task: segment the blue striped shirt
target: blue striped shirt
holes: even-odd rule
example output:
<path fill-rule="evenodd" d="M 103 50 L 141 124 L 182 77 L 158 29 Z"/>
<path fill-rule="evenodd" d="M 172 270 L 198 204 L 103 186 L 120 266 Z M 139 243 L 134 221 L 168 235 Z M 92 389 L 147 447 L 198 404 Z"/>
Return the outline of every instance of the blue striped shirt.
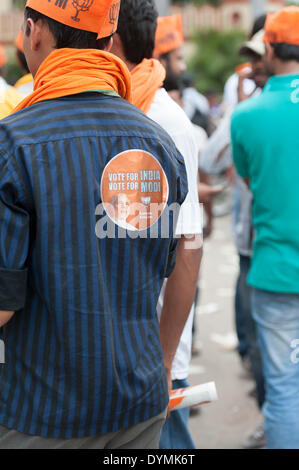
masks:
<path fill-rule="evenodd" d="M 124 100 L 98 93 L 88 93 L 38 103 L 0 122 L 0 310 L 16 310 L 12 320 L 0 331 L 6 350 L 6 363 L 0 366 L 0 424 L 28 434 L 46 437 L 73 438 L 103 434 L 132 426 L 159 414 L 168 404 L 168 393 L 160 343 L 156 306 L 163 279 L 170 273 L 174 263 L 176 243 L 171 229 L 168 238 L 163 238 L 159 221 L 157 239 L 146 237 L 98 238 L 95 232 L 97 221 L 96 208 L 101 202 L 101 176 L 106 165 L 114 156 L 131 149 L 139 149 L 151 153 L 162 166 L 169 183 L 169 204 L 183 202 L 188 190 L 184 163 L 171 140 L 161 128 Z"/>

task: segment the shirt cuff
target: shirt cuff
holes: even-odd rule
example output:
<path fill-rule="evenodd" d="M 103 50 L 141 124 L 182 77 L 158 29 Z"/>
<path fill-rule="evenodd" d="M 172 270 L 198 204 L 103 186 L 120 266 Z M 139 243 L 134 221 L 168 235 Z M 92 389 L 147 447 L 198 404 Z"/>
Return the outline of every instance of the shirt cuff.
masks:
<path fill-rule="evenodd" d="M 27 287 L 27 270 L 11 270 L 0 268 L 0 311 L 16 311 L 21 309 L 25 306 Z"/>

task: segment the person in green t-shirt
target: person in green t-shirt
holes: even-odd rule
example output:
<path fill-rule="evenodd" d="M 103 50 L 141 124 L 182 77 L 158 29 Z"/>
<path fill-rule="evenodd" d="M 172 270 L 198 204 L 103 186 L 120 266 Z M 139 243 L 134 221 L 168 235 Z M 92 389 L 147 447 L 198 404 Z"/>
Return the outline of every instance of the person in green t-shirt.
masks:
<path fill-rule="evenodd" d="M 268 448 L 299 448 L 299 367 L 296 347 L 299 343 L 299 291 L 299 193 L 298 188 L 299 166 L 299 140 L 298 127 L 299 105 L 299 7 L 288 7 L 275 14 L 268 15 L 265 28 L 266 55 L 265 60 L 270 72 L 274 75 L 267 83 L 261 95 L 246 101 L 238 106 L 232 117 L 232 142 L 234 163 L 240 176 L 247 180 L 253 195 L 253 222 L 256 233 L 251 267 L 248 282 L 252 288 L 252 301 L 253 315 L 256 322 L 261 349 L 266 383 L 266 401 L 264 407 L 266 440 Z"/>

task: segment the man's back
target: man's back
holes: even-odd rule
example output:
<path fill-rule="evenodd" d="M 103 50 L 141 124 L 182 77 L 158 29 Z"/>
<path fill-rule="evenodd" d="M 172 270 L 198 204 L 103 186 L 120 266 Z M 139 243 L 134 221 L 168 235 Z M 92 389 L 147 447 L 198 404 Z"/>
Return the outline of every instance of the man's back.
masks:
<path fill-rule="evenodd" d="M 162 130 L 124 100 L 92 93 L 68 97 L 37 104 L 3 121 L 0 130 L 0 213 L 4 228 L 1 232 L 0 274 L 9 271 L 17 292 L 1 290 L 0 299 L 4 309 L 14 299 L 17 312 L 4 329 L 3 336 L 6 347 L 6 363 L 0 371 L 0 420 L 2 424 L 30 434 L 68 438 L 102 434 L 130 426 L 156 415 L 167 407 L 168 392 L 160 345 L 156 306 L 162 282 L 173 266 L 175 246 L 171 227 L 169 238 L 162 239 L 160 222 L 157 239 L 146 238 L 116 237 L 99 237 L 100 211 L 102 196 L 101 177 L 106 166 L 112 158 L 128 150 L 136 149 L 151 153 L 164 170 L 169 189 L 168 203 L 182 202 L 187 192 L 186 177 L 183 161 L 170 140 Z M 28 269 L 28 283 L 24 282 Z"/>
<path fill-rule="evenodd" d="M 298 132 L 298 103 L 296 87 L 299 75 L 285 75 L 271 78 L 260 96 L 249 100 L 239 105 L 233 117 L 232 126 L 232 139 L 235 163 L 241 176 L 249 178 L 254 200 L 253 207 L 253 219 L 257 235 L 254 247 L 254 254 L 252 267 L 249 279 L 250 284 L 257 288 L 276 292 L 299 293 L 299 243 L 298 239 L 299 227 L 298 188 L 299 161 L 297 156 L 299 143 Z"/>

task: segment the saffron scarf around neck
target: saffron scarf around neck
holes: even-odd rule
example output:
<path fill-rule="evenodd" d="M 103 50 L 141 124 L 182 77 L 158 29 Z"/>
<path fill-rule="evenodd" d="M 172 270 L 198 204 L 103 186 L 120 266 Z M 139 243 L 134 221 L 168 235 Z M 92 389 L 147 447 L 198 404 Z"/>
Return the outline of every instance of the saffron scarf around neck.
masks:
<path fill-rule="evenodd" d="M 146 114 L 148 112 L 158 89 L 162 87 L 166 76 L 166 71 L 159 61 L 154 59 L 145 59 L 131 71 L 132 81 L 132 103 Z"/>
<path fill-rule="evenodd" d="M 24 109 L 38 102 L 90 91 L 105 91 L 110 93 L 119 95 L 126 100 L 131 101 L 131 80 L 130 73 L 124 63 L 118 58 L 108 52 L 94 49 L 77 49 L 66 48 L 55 50 L 43 61 L 38 70 L 34 82 L 34 89 L 33 93 L 24 99 L 14 110 L 14 112 Z"/>

